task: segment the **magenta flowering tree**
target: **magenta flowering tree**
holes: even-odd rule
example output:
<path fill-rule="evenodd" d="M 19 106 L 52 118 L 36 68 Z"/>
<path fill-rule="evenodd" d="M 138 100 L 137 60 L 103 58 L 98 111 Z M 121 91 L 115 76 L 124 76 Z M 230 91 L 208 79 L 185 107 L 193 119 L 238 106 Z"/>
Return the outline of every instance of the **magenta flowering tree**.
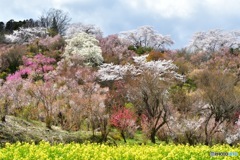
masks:
<path fill-rule="evenodd" d="M 120 131 L 121 135 L 124 140 L 125 144 L 126 143 L 126 139 L 125 132 L 128 132 L 130 130 L 136 130 L 137 128 L 136 121 L 136 117 L 133 111 L 124 107 L 119 109 L 115 108 L 116 109 L 118 109 L 111 115 L 110 119 L 110 123 Z"/>
<path fill-rule="evenodd" d="M 33 57 L 34 58 L 29 58 L 25 56 L 23 56 L 23 66 L 20 67 L 20 70 L 19 70 L 13 74 L 9 75 L 7 78 L 7 80 L 15 80 L 25 78 L 30 78 L 34 80 L 37 80 L 38 78 L 42 79 L 44 78 L 44 74 L 50 72 L 48 71 L 52 71 L 54 68 L 53 64 L 54 65 L 56 61 L 54 58 L 50 58 L 45 56 L 41 54 L 38 54 Z"/>

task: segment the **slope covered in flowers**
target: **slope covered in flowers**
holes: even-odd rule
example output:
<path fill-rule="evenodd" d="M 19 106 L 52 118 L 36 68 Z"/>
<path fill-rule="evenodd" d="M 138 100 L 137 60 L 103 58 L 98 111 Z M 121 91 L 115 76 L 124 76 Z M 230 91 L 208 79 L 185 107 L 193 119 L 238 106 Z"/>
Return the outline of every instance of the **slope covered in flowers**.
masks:
<path fill-rule="evenodd" d="M 59 144 L 51 146 L 48 142 L 42 142 L 38 145 L 26 143 L 6 144 L 5 148 L 0 149 L 0 159 L 3 160 L 36 159 L 49 159 L 70 160 L 74 159 L 78 160 L 97 159 L 116 159 L 121 160 L 130 159 L 145 160 L 149 159 L 153 160 L 158 159 L 176 159 L 181 160 L 190 159 L 194 159 L 198 160 L 203 159 L 239 159 L 240 147 L 231 147 L 228 145 L 216 145 L 211 147 L 203 145 L 192 146 L 186 145 L 166 145 L 162 144 L 158 145 L 125 145 L 113 146 L 94 144 L 77 144 L 73 143 L 69 144 Z M 213 152 L 217 154 L 229 154 L 225 156 L 218 156 L 220 155 L 213 156 L 209 155 Z"/>

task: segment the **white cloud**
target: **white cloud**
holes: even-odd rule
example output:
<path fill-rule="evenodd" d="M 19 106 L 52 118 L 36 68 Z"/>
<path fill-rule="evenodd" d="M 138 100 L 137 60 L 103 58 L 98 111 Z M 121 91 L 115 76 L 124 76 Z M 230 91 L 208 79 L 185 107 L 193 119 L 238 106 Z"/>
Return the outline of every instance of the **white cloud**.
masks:
<path fill-rule="evenodd" d="M 234 15 L 239 14 L 240 2 L 239 0 L 130 0 L 132 1 L 127 0 L 123 0 L 123 1 L 126 6 L 130 6 L 130 8 L 134 9 L 135 12 L 148 12 L 154 14 L 152 15 L 156 14 L 159 16 L 163 18 L 176 18 L 187 19 L 195 16 L 195 13 L 200 12 L 207 12 L 213 15 Z"/>
<path fill-rule="evenodd" d="M 198 4 L 198 1 L 192 0 L 157 0 L 159 1 L 153 0 L 131 0 L 129 3 L 128 0 L 125 0 L 126 5 L 127 4 L 136 11 L 140 11 L 138 12 L 144 11 L 153 12 L 151 13 L 156 14 L 164 18 L 188 18 L 192 16 L 195 10 L 195 8 Z"/>
<path fill-rule="evenodd" d="M 75 3 L 80 4 L 84 4 L 94 1 L 92 0 L 52 0 L 52 5 L 53 3 L 54 8 L 64 8 L 66 4 L 74 4 Z"/>
<path fill-rule="evenodd" d="M 239 15 L 240 1 L 238 0 L 202 0 L 202 4 L 206 9 L 208 12 L 216 15 Z"/>

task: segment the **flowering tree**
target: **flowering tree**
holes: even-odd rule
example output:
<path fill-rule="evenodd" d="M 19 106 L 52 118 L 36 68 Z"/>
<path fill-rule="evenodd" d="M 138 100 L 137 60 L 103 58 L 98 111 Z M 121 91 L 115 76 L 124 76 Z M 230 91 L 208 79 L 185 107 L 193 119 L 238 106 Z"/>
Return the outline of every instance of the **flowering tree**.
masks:
<path fill-rule="evenodd" d="M 102 54 L 104 58 L 104 62 L 107 63 L 111 63 L 111 62 L 115 64 L 119 64 L 120 62 L 129 61 L 132 57 L 134 54 L 135 53 L 127 48 L 132 44 L 129 44 L 126 40 L 122 39 L 119 38 L 118 35 L 110 35 L 108 36 L 100 39 L 100 46 L 102 50 Z"/>
<path fill-rule="evenodd" d="M 194 34 L 187 48 L 191 51 L 197 52 L 199 51 L 203 51 L 209 53 L 213 53 L 222 49 L 227 48 L 239 48 L 240 41 L 239 40 L 240 32 L 236 31 L 233 31 L 229 32 L 217 29 L 213 30 L 212 30 L 205 32 L 198 32 Z"/>
<path fill-rule="evenodd" d="M 172 114 L 169 118 L 168 125 L 168 129 L 170 133 L 168 133 L 173 139 L 175 142 L 182 143 L 187 143 L 191 145 L 194 145 L 202 142 L 202 137 L 203 133 L 201 132 L 202 128 L 203 123 L 204 125 L 205 118 L 204 116 L 200 117 L 194 117 L 194 115 L 188 114 L 178 116 L 177 114 Z"/>
<path fill-rule="evenodd" d="M 4 48 L 4 47 L 0 49 L 2 53 L 0 53 L 0 60 L 1 64 L 0 67 L 0 71 L 5 71 L 10 70 L 7 72 L 12 73 L 14 73 L 23 62 L 22 61 L 22 57 L 26 52 L 26 48 L 27 47 L 18 45 L 10 49 Z"/>
<path fill-rule="evenodd" d="M 1 105 L 0 110 L 2 110 L 3 118 L 2 120 L 4 120 L 5 115 L 11 114 L 16 115 L 18 115 L 18 112 L 21 111 L 22 108 L 28 105 L 32 102 L 30 101 L 29 100 L 29 96 L 27 96 L 26 91 L 25 89 L 28 88 L 29 84 L 30 84 L 29 81 L 21 79 L 22 80 L 17 80 L 7 81 L 0 86 L 0 101 Z"/>
<path fill-rule="evenodd" d="M 125 144 L 126 143 L 126 139 L 125 132 L 128 132 L 130 130 L 135 130 L 137 129 L 136 122 L 136 117 L 132 111 L 131 110 L 124 107 L 121 108 L 116 110 L 111 114 L 110 121 L 110 123 L 120 131 L 121 135 L 124 140 Z"/>
<path fill-rule="evenodd" d="M 74 65 L 78 64 L 79 62 L 83 62 L 84 65 L 90 66 L 94 66 L 102 64 L 103 60 L 101 48 L 98 45 L 98 40 L 96 40 L 93 36 L 89 35 L 86 33 L 82 32 L 75 35 L 74 36 L 74 37 L 68 40 L 67 41 L 67 45 L 65 49 L 65 51 L 63 55 L 64 58 Z"/>
<path fill-rule="evenodd" d="M 45 38 L 48 34 L 47 29 L 45 28 L 39 27 L 27 28 L 23 28 L 21 27 L 20 29 L 13 32 L 13 34 L 7 35 L 5 35 L 5 38 L 6 42 L 13 43 L 23 44 L 24 43 L 29 43 L 33 41 L 38 38 Z"/>
<path fill-rule="evenodd" d="M 37 99 L 40 103 L 38 103 L 39 110 L 39 114 L 43 113 L 45 115 L 43 116 L 45 119 L 46 127 L 51 128 L 52 124 L 53 124 L 54 116 L 58 111 L 60 107 L 58 106 L 57 99 L 64 93 L 64 89 L 67 89 L 65 88 L 56 86 L 53 82 L 49 81 L 47 82 L 39 81 L 36 83 L 31 83 L 31 85 L 28 90 L 28 94 L 33 98 Z"/>
<path fill-rule="evenodd" d="M 59 108 L 61 114 L 60 118 L 63 123 L 61 124 L 64 129 L 71 130 L 77 130 L 81 128 L 81 125 L 84 121 L 87 125 L 87 129 L 91 130 L 94 137 L 96 128 L 99 128 L 102 134 L 102 140 L 105 141 L 109 132 L 108 126 L 109 124 L 109 115 L 106 108 L 104 103 L 109 88 L 104 88 L 100 87 L 100 85 L 95 82 L 96 76 L 96 72 L 95 74 L 94 68 L 85 66 L 69 66 L 66 61 L 59 61 L 56 70 L 50 72 L 46 75 L 47 81 L 55 81 L 55 86 L 60 86 L 66 88 L 62 99 L 61 106 L 64 106 Z"/>
<path fill-rule="evenodd" d="M 41 54 L 37 54 L 32 58 L 28 58 L 25 56 L 23 56 L 23 66 L 19 68 L 21 69 L 15 72 L 15 73 L 8 76 L 7 78 L 8 82 L 10 80 L 15 80 L 25 78 L 32 78 L 36 80 L 38 80 L 35 78 L 39 78 L 43 79 L 44 78 L 44 74 L 48 72 L 53 70 L 54 69 L 53 65 L 56 61 L 56 60 L 52 58 L 46 57 L 45 56 Z"/>
<path fill-rule="evenodd" d="M 207 112 L 205 113 L 206 119 L 204 123 L 205 143 L 207 145 L 212 143 L 213 136 L 217 133 L 224 123 L 231 122 L 232 115 L 238 108 L 240 101 L 239 95 L 240 95 L 239 91 L 238 78 L 233 74 L 226 71 L 214 71 L 204 70 L 197 73 L 197 84 L 202 93 L 202 100 L 208 105 L 203 109 Z"/>
<path fill-rule="evenodd" d="M 183 76 L 179 75 L 178 73 L 173 70 L 177 70 L 177 66 L 173 64 L 174 63 L 170 60 L 165 60 L 151 61 L 147 62 L 147 59 L 148 55 L 143 55 L 145 56 L 133 57 L 135 64 L 135 65 L 127 63 L 128 64 L 122 65 L 113 65 L 112 63 L 108 64 L 106 63 L 100 66 L 100 68 L 98 71 L 98 78 L 102 81 L 119 80 L 129 75 L 133 76 L 137 76 L 146 71 L 150 71 L 160 79 L 163 80 L 167 80 L 170 78 L 174 77 L 178 79 L 182 79 L 183 81 Z M 172 77 L 167 76 L 170 74 Z"/>
<path fill-rule="evenodd" d="M 132 46 L 133 45 L 135 48 L 144 47 L 150 47 L 156 50 L 164 50 L 166 46 L 169 46 L 173 44 L 173 42 L 170 36 L 164 36 L 160 34 L 156 31 L 150 26 L 142 26 L 137 29 L 120 33 L 120 36 L 130 41 Z"/>
<path fill-rule="evenodd" d="M 69 39 L 74 37 L 74 35 L 82 32 L 86 33 L 93 36 L 98 39 L 102 37 L 103 34 L 100 28 L 96 27 L 95 25 L 89 24 L 78 23 L 75 23 L 68 25 L 65 35 L 66 38 Z"/>
<path fill-rule="evenodd" d="M 147 62 L 146 58 L 148 55 L 138 57 L 134 57 L 135 65 L 131 64 L 122 65 L 104 64 L 101 66 L 98 72 L 98 76 L 101 81 L 118 80 L 123 79 L 127 79 L 128 89 L 128 98 L 137 108 L 139 113 L 143 114 L 145 118 L 146 118 L 144 122 L 150 127 L 149 132 L 151 141 L 155 144 L 155 136 L 158 130 L 167 122 L 167 118 L 169 114 L 168 99 L 168 89 L 176 79 L 179 80 L 184 80 L 184 77 L 180 75 L 176 72 L 177 66 L 172 63 L 172 61 L 160 60 Z"/>

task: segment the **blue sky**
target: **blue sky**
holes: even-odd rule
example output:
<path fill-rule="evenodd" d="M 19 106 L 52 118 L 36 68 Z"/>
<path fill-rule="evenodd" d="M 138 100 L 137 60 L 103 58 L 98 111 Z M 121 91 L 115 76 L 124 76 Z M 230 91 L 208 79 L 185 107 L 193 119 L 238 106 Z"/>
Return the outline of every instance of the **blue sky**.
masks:
<path fill-rule="evenodd" d="M 69 13 L 69 15 L 72 19 L 71 23 L 80 22 L 88 24 L 94 24 L 101 28 L 105 36 L 123 31 L 131 30 L 143 25 L 149 25 L 153 26 L 155 30 L 164 35 L 170 35 L 175 43 L 173 47 L 179 49 L 186 46 L 194 33 L 200 31 L 206 31 L 211 29 L 236 30 L 240 29 L 240 0 L 0 0 L 1 11 L 0 20 L 6 22 L 11 19 L 18 20 L 28 19 L 30 18 L 37 19 L 42 14 L 43 10 L 47 10 L 50 8 L 57 8 Z"/>

